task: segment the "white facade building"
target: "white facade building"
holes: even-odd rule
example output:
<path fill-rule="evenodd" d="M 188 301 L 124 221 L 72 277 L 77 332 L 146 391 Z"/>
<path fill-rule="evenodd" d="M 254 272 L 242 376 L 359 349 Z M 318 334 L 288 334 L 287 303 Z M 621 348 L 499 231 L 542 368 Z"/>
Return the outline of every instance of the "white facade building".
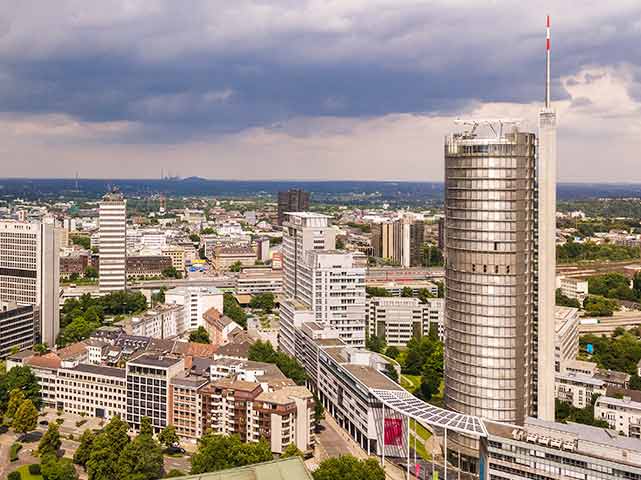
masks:
<path fill-rule="evenodd" d="M 121 193 L 113 192 L 105 195 L 99 205 L 99 286 L 101 292 L 112 292 L 126 289 L 126 282 L 127 278 L 126 271 L 126 201 Z"/>
<path fill-rule="evenodd" d="M 577 299 L 581 305 L 588 294 L 588 284 L 587 280 L 580 279 L 562 276 L 556 276 L 556 288 L 561 289 L 561 293 L 565 296 L 571 299 Z"/>
<path fill-rule="evenodd" d="M 641 438 L 641 402 L 632 401 L 628 396 L 621 399 L 605 396 L 601 396 L 596 400 L 594 408 L 594 415 L 595 419 L 607 421 L 610 427 L 618 432 L 619 434 L 631 437 Z"/>
<path fill-rule="evenodd" d="M 38 306 L 40 310 L 40 320 L 37 326 L 36 340 L 53 346 L 59 331 L 59 298 L 60 290 L 59 283 L 60 269 L 58 237 L 55 233 L 56 229 L 52 223 L 33 223 L 9 221 L 1 221 L 0 226 L 0 302 L 14 302 L 18 305 L 31 305 Z"/>
<path fill-rule="evenodd" d="M 205 326 L 203 316 L 209 309 L 214 308 L 223 314 L 223 293 L 218 289 L 214 287 L 180 287 L 165 292 L 165 303 L 170 304 L 183 305 L 184 309 L 184 322 L 186 330 L 194 330 L 201 326 Z"/>
<path fill-rule="evenodd" d="M 579 351 L 579 312 L 577 308 L 556 306 L 555 313 L 555 370 L 560 372 L 560 365 L 569 361 L 575 360 Z"/>

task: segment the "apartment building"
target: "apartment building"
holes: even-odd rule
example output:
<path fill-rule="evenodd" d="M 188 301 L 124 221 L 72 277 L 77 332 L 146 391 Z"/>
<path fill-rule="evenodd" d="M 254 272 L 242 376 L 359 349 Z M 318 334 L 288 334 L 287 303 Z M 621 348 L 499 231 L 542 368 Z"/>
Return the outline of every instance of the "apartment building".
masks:
<path fill-rule="evenodd" d="M 607 388 L 604 381 L 588 375 L 577 373 L 557 372 L 555 376 L 555 398 L 562 401 L 570 404 L 577 408 L 583 408 L 591 403 L 592 395 L 596 394 L 601 395 L 606 395 Z"/>
<path fill-rule="evenodd" d="M 3 359 L 10 355 L 14 349 L 21 351 L 31 348 L 34 344 L 34 340 L 37 334 L 40 320 L 38 308 L 31 305 L 19 306 L 14 302 L 0 302 L 0 336 L 0 359 Z"/>
<path fill-rule="evenodd" d="M 35 341 L 54 346 L 59 330 L 59 302 L 58 297 L 60 293 L 59 282 L 60 273 L 59 246 L 53 223 L 35 223 L 8 221 L 0 221 L 0 302 L 13 302 L 19 305 L 31 305 L 38 308 L 40 320 L 35 331 Z"/>
<path fill-rule="evenodd" d="M 184 316 L 186 311 L 182 305 L 171 304 L 169 305 L 158 305 L 152 309 L 148 310 L 139 316 L 136 316 L 123 320 L 120 324 L 128 335 L 144 337 L 148 337 L 156 339 L 166 339 L 175 337 L 181 335 L 187 331 L 187 327 Z"/>
<path fill-rule="evenodd" d="M 184 309 L 184 320 L 187 330 L 195 330 L 200 326 L 204 326 L 203 314 L 210 309 L 213 308 L 221 312 L 223 311 L 223 292 L 214 287 L 179 287 L 165 292 L 165 304 L 171 304 L 182 305 Z"/>
<path fill-rule="evenodd" d="M 127 391 L 125 369 L 80 363 L 71 368 L 61 368 L 57 370 L 57 380 L 55 401 L 57 409 L 70 413 L 108 419 L 114 416 L 125 418 Z"/>
<path fill-rule="evenodd" d="M 185 269 L 186 262 L 186 252 L 185 248 L 180 246 L 174 245 L 168 245 L 160 248 L 161 255 L 169 257 L 171 261 L 172 266 L 180 273 L 184 273 Z"/>
<path fill-rule="evenodd" d="M 630 397 L 617 398 L 605 396 L 605 393 L 597 399 L 594 406 L 594 418 L 607 421 L 610 427 L 621 435 L 637 438 L 641 438 L 641 402 L 632 401 Z"/>
<path fill-rule="evenodd" d="M 154 354 L 144 354 L 126 363 L 127 403 L 125 419 L 134 430 L 139 430 L 142 417 L 149 417 L 155 430 L 159 431 L 168 425 L 169 413 L 169 405 L 168 396 L 170 380 L 184 370 L 184 360 L 180 358 L 175 358 Z"/>
<path fill-rule="evenodd" d="M 176 427 L 176 432 L 181 438 L 190 439 L 199 439 L 204 433 L 203 427 L 202 392 L 203 388 L 209 383 L 208 379 L 197 375 L 190 375 L 183 371 L 171 379 L 169 389 L 168 404 L 169 424 Z"/>
<path fill-rule="evenodd" d="M 432 324 L 437 328 L 442 339 L 443 325 L 443 299 L 434 299 L 434 302 L 422 303 L 417 298 L 409 297 L 369 297 L 367 301 L 367 311 L 366 315 L 367 331 L 369 336 L 376 336 L 384 339 L 388 345 L 403 347 L 414 337 L 428 336 Z"/>
<path fill-rule="evenodd" d="M 579 312 L 577 308 L 555 306 L 555 370 L 559 373 L 561 363 L 565 363 L 569 361 L 575 360 L 579 352 Z"/>
<path fill-rule="evenodd" d="M 413 215 L 405 214 L 400 218 L 390 222 L 376 223 L 372 225 L 371 240 L 374 256 L 394 261 L 394 262 L 403 267 L 414 267 L 422 265 L 422 249 L 424 241 L 424 237 L 425 223 L 421 220 L 417 220 Z"/>
<path fill-rule="evenodd" d="M 641 440 L 620 436 L 606 429 L 573 423 L 565 424 L 530 418 L 526 418 L 524 426 L 518 426 L 484 421 L 489 434 L 483 441 L 482 456 L 486 478 L 493 480 L 547 480 L 570 479 L 611 480 L 629 480 L 641 478 Z"/>
<path fill-rule="evenodd" d="M 581 305 L 588 294 L 588 284 L 587 280 L 563 276 L 556 276 L 556 288 L 560 289 L 563 295 L 569 298 L 578 300 Z"/>

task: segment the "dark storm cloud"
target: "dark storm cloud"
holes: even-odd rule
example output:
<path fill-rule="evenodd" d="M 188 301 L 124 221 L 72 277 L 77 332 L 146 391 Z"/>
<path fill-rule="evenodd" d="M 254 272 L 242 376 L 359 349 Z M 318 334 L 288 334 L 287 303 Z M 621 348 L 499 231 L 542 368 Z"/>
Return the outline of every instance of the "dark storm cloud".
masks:
<path fill-rule="evenodd" d="M 140 2 L 133 5 L 115 1 L 95 3 L 96 12 L 87 12 L 89 2 L 67 1 L 55 6 L 39 3 L 0 12 L 0 110 L 7 112 L 34 113 L 65 113 L 84 121 L 133 121 L 143 126 L 135 133 L 151 141 L 173 141 L 203 134 L 228 132 L 302 116 L 366 117 L 397 113 L 453 114 L 480 102 L 531 102 L 541 99 L 544 61 L 544 15 L 530 12 L 519 2 L 503 2 L 481 7 L 475 2 L 436 6 L 431 2 L 303 2 L 200 2 Z M 558 82 L 559 76 L 576 73 L 583 64 L 604 65 L 623 62 L 641 65 L 638 7 L 623 8 L 622 4 L 603 12 L 604 5 L 588 3 L 582 12 L 555 6 L 560 25 L 553 34 L 556 99 L 568 97 Z"/>

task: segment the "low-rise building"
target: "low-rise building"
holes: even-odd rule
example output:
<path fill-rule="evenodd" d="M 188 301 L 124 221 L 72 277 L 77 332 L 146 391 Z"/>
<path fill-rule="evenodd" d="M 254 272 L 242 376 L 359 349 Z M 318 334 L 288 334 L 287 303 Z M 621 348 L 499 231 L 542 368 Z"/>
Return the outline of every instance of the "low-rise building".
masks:
<path fill-rule="evenodd" d="M 166 256 L 170 258 L 173 267 L 180 273 L 184 273 L 186 262 L 186 253 L 185 248 L 175 245 L 168 245 L 161 248 L 160 251 L 162 256 Z"/>
<path fill-rule="evenodd" d="M 215 269 L 219 271 L 224 271 L 229 270 L 232 265 L 239 263 L 243 266 L 255 266 L 256 254 L 252 248 L 248 247 L 216 247 L 214 250 L 213 260 L 212 262 Z"/>
<path fill-rule="evenodd" d="M 614 432 L 605 429 L 574 423 L 566 424 L 545 421 L 533 418 L 527 418 L 524 426 L 518 426 L 484 421 L 489 435 L 483 442 L 483 467 L 485 474 L 484 478 L 494 480 L 555 480 L 559 479 L 628 480 L 641 478 L 641 440 L 619 436 Z"/>
<path fill-rule="evenodd" d="M 236 283 L 236 293 L 239 295 L 254 295 L 264 293 L 280 294 L 283 290 L 283 278 L 281 270 L 274 270 L 267 268 L 245 268 L 238 276 Z"/>
<path fill-rule="evenodd" d="M 398 297 L 402 295 L 404 289 L 411 289 L 413 296 L 418 296 L 421 290 L 426 290 L 434 297 L 438 297 L 438 285 L 431 281 L 427 280 L 404 280 L 386 281 L 376 280 L 366 277 L 366 287 L 371 288 L 378 288 L 386 290 L 390 295 Z"/>
<path fill-rule="evenodd" d="M 556 276 L 556 287 L 560 289 L 563 295 L 569 298 L 578 300 L 581 305 L 588 294 L 588 284 L 587 280 L 563 276 Z"/>
<path fill-rule="evenodd" d="M 607 421 L 610 427 L 622 435 L 637 438 L 641 438 L 641 403 L 631 400 L 630 397 L 617 398 L 605 396 L 601 396 L 595 401 L 594 410 L 594 415 L 595 419 Z"/>
<path fill-rule="evenodd" d="M 555 398 L 564 402 L 572 404 L 575 408 L 583 408 L 591 404 L 593 394 L 606 395 L 606 386 L 604 381 L 588 375 L 572 373 L 557 373 L 555 376 Z"/>
<path fill-rule="evenodd" d="M 126 270 L 128 278 L 157 277 L 161 276 L 163 271 L 172 267 L 172 260 L 170 257 L 161 255 L 137 255 L 135 256 L 127 256 L 126 263 Z"/>
<path fill-rule="evenodd" d="M 171 304 L 169 305 L 159 305 L 138 316 L 134 316 L 121 321 L 120 324 L 128 335 L 147 337 L 158 339 L 172 338 L 181 335 L 187 331 L 187 327 L 184 316 L 186 311 L 182 305 Z"/>

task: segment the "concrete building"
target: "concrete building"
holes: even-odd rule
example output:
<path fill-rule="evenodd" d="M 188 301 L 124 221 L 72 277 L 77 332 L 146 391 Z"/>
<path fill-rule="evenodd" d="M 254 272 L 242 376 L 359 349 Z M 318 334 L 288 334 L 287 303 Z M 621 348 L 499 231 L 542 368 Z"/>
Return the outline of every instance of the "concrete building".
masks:
<path fill-rule="evenodd" d="M 176 337 L 183 334 L 187 331 L 187 325 L 185 321 L 185 308 L 181 305 L 171 304 L 169 305 L 159 305 L 147 311 L 143 314 L 126 319 L 119 323 L 123 328 L 126 334 L 135 336 L 146 337 L 157 339 L 167 339 Z"/>
<path fill-rule="evenodd" d="M 286 218 L 286 212 L 301 212 L 309 210 L 310 194 L 306 192 L 301 189 L 290 189 L 289 191 L 283 192 L 278 192 L 278 215 L 277 219 L 278 225 L 282 225 Z"/>
<path fill-rule="evenodd" d="M 256 254 L 252 248 L 248 247 L 215 247 L 212 263 L 215 269 L 219 271 L 228 271 L 232 265 L 239 263 L 243 266 L 255 266 Z"/>
<path fill-rule="evenodd" d="M 176 270 L 182 274 L 184 274 L 185 270 L 186 260 L 186 252 L 185 248 L 180 246 L 174 245 L 168 245 L 161 248 L 161 254 L 170 258 L 172 265 Z"/>
<path fill-rule="evenodd" d="M 267 268 L 245 268 L 239 274 L 236 280 L 236 293 L 239 295 L 254 295 L 264 293 L 272 293 L 277 295 L 283 292 L 283 275 L 281 270 L 274 270 Z"/>
<path fill-rule="evenodd" d="M 270 241 L 269 237 L 261 237 L 256 240 L 256 260 L 264 263 L 270 260 Z"/>
<path fill-rule="evenodd" d="M 126 263 L 127 252 L 126 247 L 126 201 L 121 193 L 115 191 L 106 194 L 99 205 L 99 253 L 100 257 L 99 268 L 99 284 L 101 292 L 112 292 L 126 289 L 127 274 Z"/>
<path fill-rule="evenodd" d="M 161 355 L 149 354 L 144 354 L 128 362 L 126 368 L 127 392 L 127 403 L 125 421 L 135 430 L 139 430 L 142 417 L 149 417 L 155 430 L 159 431 L 168 425 L 169 409 L 168 393 L 170 380 L 184 370 L 184 360 L 180 358 L 173 358 Z"/>
<path fill-rule="evenodd" d="M 560 479 L 625 480 L 641 478 L 641 440 L 619 436 L 614 432 L 601 428 L 572 423 L 568 424 L 556 423 L 528 417 L 522 426 L 485 422 L 489 435 L 483 442 L 483 452 L 484 478 L 494 480 L 555 480 Z"/>
<path fill-rule="evenodd" d="M 592 394 L 605 395 L 607 390 L 605 382 L 593 376 L 578 373 L 558 372 L 555 377 L 555 398 L 561 401 L 568 403 L 577 408 L 583 408 L 591 404 Z"/>
<path fill-rule="evenodd" d="M 86 364 L 82 363 L 70 368 L 61 368 L 57 370 L 57 392 L 55 398 L 56 408 L 74 414 L 109 419 L 114 416 L 125 417 L 126 405 L 126 386 L 125 369 Z"/>
<path fill-rule="evenodd" d="M 579 312 L 576 308 L 556 306 L 555 311 L 555 370 L 560 372 L 560 365 L 571 360 L 575 360 L 579 352 Z"/>
<path fill-rule="evenodd" d="M 167 269 L 172 267 L 172 260 L 170 256 L 156 255 L 131 255 L 126 258 L 127 279 L 132 279 L 150 277 L 161 277 L 163 272 Z"/>
<path fill-rule="evenodd" d="M 418 296 L 421 290 L 425 289 L 434 297 L 438 297 L 438 285 L 428 280 L 393 281 L 385 281 L 371 280 L 366 277 L 366 287 L 371 288 L 381 288 L 386 290 L 392 296 L 400 297 L 405 289 L 409 288 L 412 292 L 412 296 Z"/>
<path fill-rule="evenodd" d="M 610 427 L 621 435 L 637 438 L 641 438 L 641 402 L 632 401 L 629 397 L 615 398 L 602 395 L 596 401 L 594 405 L 594 415 L 595 419 L 607 421 Z"/>
<path fill-rule="evenodd" d="M 203 316 L 209 309 L 214 308 L 220 312 L 223 312 L 223 293 L 218 289 L 214 287 L 180 287 L 165 292 L 165 304 L 173 304 L 182 305 L 184 309 L 184 321 L 186 330 L 195 330 L 200 326 L 204 326 Z"/>
<path fill-rule="evenodd" d="M 59 299 L 60 289 L 59 284 L 60 270 L 59 249 L 54 225 L 50 223 L 33 223 L 9 221 L 0 221 L 0 302 L 14 302 L 18 305 L 31 305 L 38 308 L 40 321 L 35 332 L 35 341 L 54 346 L 59 330 Z"/>
<path fill-rule="evenodd" d="M 421 303 L 417 298 L 389 297 L 372 297 L 367 299 L 367 310 L 366 319 L 368 336 L 376 336 L 384 339 L 388 346 L 405 347 L 412 337 L 420 337 L 428 335 L 433 324 L 442 335 L 443 329 L 443 299 L 436 299 L 425 304 Z"/>
<path fill-rule="evenodd" d="M 535 189 L 536 180 L 535 135 L 514 130 L 508 133 L 503 125 L 493 126 L 499 135 L 477 133 L 477 129 L 486 125 L 474 124 L 472 129 L 448 136 L 445 145 L 445 230 L 446 260 L 445 367 L 445 404 L 448 409 L 497 421 L 520 423 L 536 412 L 537 362 L 535 345 L 536 317 L 535 274 L 536 270 Z"/>
<path fill-rule="evenodd" d="M 20 351 L 32 348 L 34 344 L 34 339 L 39 328 L 39 312 L 38 308 L 31 305 L 18 306 L 15 302 L 0 302 L 0 345 L 0 359 L 4 359 L 15 349 Z"/>
<path fill-rule="evenodd" d="M 561 289 L 561 293 L 568 298 L 578 300 L 581 305 L 588 294 L 588 284 L 587 280 L 563 276 L 556 276 L 556 288 Z"/>
<path fill-rule="evenodd" d="M 376 223 L 372 225 L 371 237 L 371 242 L 374 256 L 390 260 L 403 267 L 416 267 L 423 265 L 422 253 L 422 249 L 424 242 L 424 237 L 425 223 L 421 220 L 416 220 L 413 215 L 405 214 L 399 219 L 389 222 Z"/>

